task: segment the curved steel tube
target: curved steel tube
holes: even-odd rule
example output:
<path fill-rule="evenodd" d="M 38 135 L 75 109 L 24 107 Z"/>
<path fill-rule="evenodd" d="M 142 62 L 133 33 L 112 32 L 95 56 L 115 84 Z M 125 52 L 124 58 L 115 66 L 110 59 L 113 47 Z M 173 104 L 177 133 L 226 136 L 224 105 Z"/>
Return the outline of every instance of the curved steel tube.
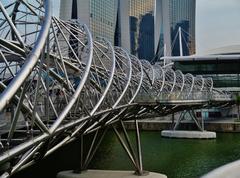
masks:
<path fill-rule="evenodd" d="M 107 40 L 103 39 L 94 41 L 88 29 L 85 25 L 81 25 L 75 21 L 63 21 L 50 16 L 50 0 L 45 0 L 45 7 L 46 10 L 44 24 L 39 34 L 36 44 L 28 56 L 19 72 L 15 77 L 12 73 L 13 79 L 9 85 L 5 85 L 6 81 L 5 77 L 0 77 L 0 90 L 4 92 L 0 96 L 0 111 L 6 112 L 6 105 L 10 106 L 16 111 L 13 117 L 15 122 L 8 122 L 11 126 L 7 132 L 9 136 L 7 143 L 2 144 L 5 150 L 0 155 L 0 165 L 12 159 L 16 159 L 12 170 L 4 175 L 8 176 L 14 173 L 23 166 L 29 164 L 33 161 L 35 154 L 40 153 L 43 158 L 57 149 L 73 140 L 80 134 L 86 134 L 119 121 L 128 120 L 139 118 L 155 112 L 161 115 L 165 115 L 175 111 L 176 109 L 183 110 L 184 105 L 178 109 L 179 103 L 187 103 L 186 107 L 197 101 L 201 100 L 203 104 L 198 107 L 208 104 L 208 99 L 201 97 L 206 93 L 214 93 L 212 99 L 224 99 L 229 102 L 230 98 L 224 93 L 213 88 L 213 81 L 209 78 L 205 79 L 201 76 L 194 77 L 193 75 L 189 74 L 184 75 L 181 71 L 175 71 L 171 68 L 162 66 L 160 64 L 152 65 L 147 61 L 138 59 L 138 58 L 129 54 L 120 47 L 113 47 Z M 15 44 L 0 38 L 1 44 L 6 44 L 9 48 L 18 51 L 14 56 L 13 61 L 25 54 L 24 49 L 20 48 Z M 12 144 L 12 140 L 18 139 L 15 133 L 19 130 L 24 131 L 29 134 L 33 136 L 16 144 Z M 10 72 L 10 67 L 5 56 L 0 54 L 0 62 L 4 62 L 7 68 Z M 38 151 L 48 143 L 46 152 Z M 162 94 L 168 96 L 161 99 Z M 199 95 L 193 96 L 195 91 Z M 27 125 L 20 125 L 25 121 Z M 0 69 L 3 74 L 5 71 Z M 9 145 L 13 146 L 9 149 Z"/>
<path fill-rule="evenodd" d="M 1 93 L 0 98 L 1 102 L 0 103 L 0 111 L 4 109 L 4 108 L 10 101 L 10 100 L 14 95 L 29 75 L 39 59 L 41 53 L 44 47 L 45 43 L 47 39 L 48 33 L 50 27 L 51 21 L 51 1 L 49 0 L 45 0 L 44 7 L 45 5 L 45 18 L 40 33 L 36 42 L 36 44 L 27 58 L 26 62 L 25 62 L 17 76 L 15 77 L 14 78 L 3 93 Z"/>

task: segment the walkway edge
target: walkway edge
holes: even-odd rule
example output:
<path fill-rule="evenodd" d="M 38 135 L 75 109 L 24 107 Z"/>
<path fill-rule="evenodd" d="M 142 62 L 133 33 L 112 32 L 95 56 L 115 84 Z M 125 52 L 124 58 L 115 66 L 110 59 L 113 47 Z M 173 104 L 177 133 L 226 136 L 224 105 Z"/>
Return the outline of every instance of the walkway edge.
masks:
<path fill-rule="evenodd" d="M 233 162 L 220 167 L 214 170 L 208 174 L 205 175 L 201 178 L 238 178 L 240 174 L 240 160 Z"/>
<path fill-rule="evenodd" d="M 151 172 L 149 172 L 149 174 L 141 176 L 135 175 L 133 171 L 126 171 L 108 170 L 88 170 L 86 171 L 85 171 L 80 174 L 73 173 L 73 171 L 66 171 L 60 172 L 57 174 L 57 178 L 135 178 L 139 177 L 148 178 L 167 178 L 167 176 L 162 174 Z"/>

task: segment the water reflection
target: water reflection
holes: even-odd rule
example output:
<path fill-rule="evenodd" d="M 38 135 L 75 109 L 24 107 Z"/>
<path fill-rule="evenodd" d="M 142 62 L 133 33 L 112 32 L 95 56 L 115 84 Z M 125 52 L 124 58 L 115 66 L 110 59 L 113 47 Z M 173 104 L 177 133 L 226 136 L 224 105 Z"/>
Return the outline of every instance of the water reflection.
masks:
<path fill-rule="evenodd" d="M 166 174 L 170 178 L 191 178 L 198 177 L 221 165 L 235 160 L 240 158 L 240 134 L 226 133 L 219 133 L 216 140 L 171 139 L 161 138 L 160 132 L 143 132 L 141 136 L 143 152 L 143 161 L 145 170 L 158 172 Z M 91 167 L 98 169 L 131 169 L 132 167 L 116 138 L 109 134 L 106 138 L 92 163 Z M 132 139 L 134 136 L 134 132 L 130 133 Z"/>

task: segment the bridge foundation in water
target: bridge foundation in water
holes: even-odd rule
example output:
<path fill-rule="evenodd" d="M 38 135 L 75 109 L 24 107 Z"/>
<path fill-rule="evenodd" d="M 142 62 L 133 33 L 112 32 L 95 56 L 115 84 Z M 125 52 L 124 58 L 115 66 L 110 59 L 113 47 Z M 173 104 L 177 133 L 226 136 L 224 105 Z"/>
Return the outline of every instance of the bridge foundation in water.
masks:
<path fill-rule="evenodd" d="M 212 78 L 200 76 L 194 76 L 188 73 L 184 74 L 168 65 L 163 65 L 159 63 L 152 65 L 146 60 L 140 60 L 120 47 L 113 46 L 108 40 L 101 37 L 94 38 L 86 25 L 77 20 L 64 21 L 56 17 L 51 16 L 51 12 L 53 0 L 18 0 L 4 1 L 0 0 L 0 7 L 0 126 L 0 165 L 3 169 L 0 175 L 7 178 L 21 170 L 48 156 L 60 148 L 81 137 L 80 160 L 79 171 L 87 169 L 108 128 L 113 128 L 118 139 L 131 161 L 138 175 L 144 175 L 141 149 L 142 151 L 138 120 L 152 116 L 162 116 L 178 112 L 184 111 L 176 125 L 176 127 L 188 112 L 200 130 L 204 131 L 203 120 L 199 122 L 194 114 L 193 110 L 204 108 L 219 107 L 226 107 L 236 103 L 230 93 L 214 88 Z M 135 121 L 136 133 L 136 150 L 132 145 L 122 121 Z M 87 152 L 84 156 L 83 146 L 84 142 L 83 136 L 90 133 L 94 134 L 91 143 L 88 148 Z M 119 122 L 123 125 L 118 129 L 114 124 Z M 10 167 L 4 166 L 10 163 Z M 119 131 L 123 131 L 122 135 Z"/>
<path fill-rule="evenodd" d="M 215 139 L 216 137 L 216 132 L 214 132 L 206 131 L 204 128 L 204 121 L 203 117 L 199 119 L 200 118 L 197 118 L 195 113 L 193 109 L 189 109 L 182 112 L 176 122 L 172 130 L 164 130 L 161 132 L 161 136 L 165 137 L 174 138 L 183 138 L 202 139 Z M 188 130 L 176 130 L 179 126 L 182 120 L 183 121 L 185 119 L 185 115 L 188 113 L 191 119 L 195 124 L 199 130 L 198 131 Z M 173 124 L 174 122 L 174 115 L 173 117 Z"/>
<path fill-rule="evenodd" d="M 164 130 L 161 132 L 161 136 L 165 137 L 174 138 L 184 138 L 201 139 L 215 139 L 216 137 L 216 132 L 204 131 L 194 131 L 178 130 Z"/>

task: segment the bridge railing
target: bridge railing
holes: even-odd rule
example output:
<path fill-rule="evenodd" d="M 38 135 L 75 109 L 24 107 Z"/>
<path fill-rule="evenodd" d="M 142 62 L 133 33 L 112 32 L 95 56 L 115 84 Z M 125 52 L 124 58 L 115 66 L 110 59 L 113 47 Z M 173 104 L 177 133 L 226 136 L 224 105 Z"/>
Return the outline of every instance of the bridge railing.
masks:
<path fill-rule="evenodd" d="M 11 176 L 24 165 L 34 163 L 37 155 L 41 154 L 41 158 L 51 153 L 60 147 L 70 142 L 80 136 L 97 130 L 107 125 L 110 125 L 116 122 L 128 119 L 136 119 L 141 114 L 148 113 L 148 106 L 139 107 L 134 103 L 144 103 L 149 106 L 152 102 L 158 109 L 158 106 L 165 106 L 166 102 L 170 102 L 175 108 L 174 101 L 208 101 L 212 99 L 220 99 L 228 97 L 225 93 L 217 91 L 212 92 L 212 80 L 204 80 L 200 77 L 197 78 L 190 74 L 183 75 L 180 71 L 176 72 L 173 69 L 158 65 L 151 66 L 149 62 L 139 59 L 129 54 L 123 49 L 119 47 L 113 47 L 108 41 L 101 38 L 94 41 L 87 27 L 78 23 L 77 21 L 63 21 L 57 18 L 53 17 L 49 20 L 49 29 L 44 28 L 42 40 L 46 39 L 47 43 L 40 42 L 36 41 L 36 46 L 40 45 L 38 50 L 39 55 L 34 56 L 35 62 L 30 65 L 26 68 L 21 68 L 25 75 L 18 75 L 20 79 L 15 88 L 11 86 L 14 90 L 11 97 L 5 92 L 0 93 L 5 95 L 8 99 L 4 98 L 5 104 L 1 104 L 3 100 L 0 94 L 0 114 L 4 113 L 6 115 L 0 115 L 0 119 L 11 113 L 8 120 L 7 127 L 0 127 L 5 134 L 0 134 L 0 167 L 11 159 L 15 159 L 12 163 L 13 169 L 6 173 Z M 13 67 L 10 66 L 12 58 L 3 46 L 8 44 L 10 52 L 13 48 L 18 52 L 24 52 L 21 56 L 27 56 L 32 49 L 30 46 L 26 52 L 20 49 L 16 42 L 10 44 L 9 39 L 4 39 L 0 34 L 0 44 L 3 40 L 1 48 L 5 55 L 0 54 L 0 60 L 1 64 L 5 64 L 5 68 L 0 70 L 1 73 L 5 73 Z M 10 87 L 8 84 L 13 82 L 15 77 L 16 71 L 10 80 L 0 79 L 0 92 Z M 25 7 L 27 2 L 16 0 L 16 8 L 21 1 Z M 28 7 L 34 13 L 31 3 Z M 18 59 L 19 55 L 16 53 L 14 58 Z M 31 0 L 34 2 L 40 2 L 40 6 L 42 1 Z M 170 107 L 168 112 L 172 112 L 172 107 Z M 9 57 L 10 61 L 6 61 L 6 57 Z M 22 67 L 21 61 L 18 67 Z M 166 112 L 159 109 L 159 112 Z M 19 19 L 21 23 L 21 16 Z"/>
<path fill-rule="evenodd" d="M 208 101 L 212 98 L 211 93 L 211 92 L 204 91 L 200 92 L 194 92 L 190 93 L 177 91 L 178 92 L 170 93 L 166 92 L 162 92 L 157 96 L 150 92 L 148 93 L 144 92 L 140 92 L 135 100 L 135 102 L 142 103 L 164 102 L 179 101 L 187 101 L 185 100 L 191 101 L 189 100 L 196 101 Z M 221 97 L 220 95 L 219 97 Z"/>
<path fill-rule="evenodd" d="M 233 96 L 230 92 L 215 90 L 211 93 L 211 100 L 218 101 L 225 101 L 229 100 L 229 101 L 233 100 Z"/>
<path fill-rule="evenodd" d="M 155 93 L 154 90 L 150 90 L 147 92 L 140 91 L 137 96 L 135 100 L 135 102 L 142 103 L 147 103 L 162 102 L 181 101 L 187 101 L 185 100 L 192 101 L 229 101 L 233 100 L 232 94 L 229 92 L 225 92 L 216 90 L 210 91 L 201 91 L 185 92 L 177 91 L 170 93 L 172 92 L 160 92 L 160 94 L 156 95 L 156 91 Z"/>

